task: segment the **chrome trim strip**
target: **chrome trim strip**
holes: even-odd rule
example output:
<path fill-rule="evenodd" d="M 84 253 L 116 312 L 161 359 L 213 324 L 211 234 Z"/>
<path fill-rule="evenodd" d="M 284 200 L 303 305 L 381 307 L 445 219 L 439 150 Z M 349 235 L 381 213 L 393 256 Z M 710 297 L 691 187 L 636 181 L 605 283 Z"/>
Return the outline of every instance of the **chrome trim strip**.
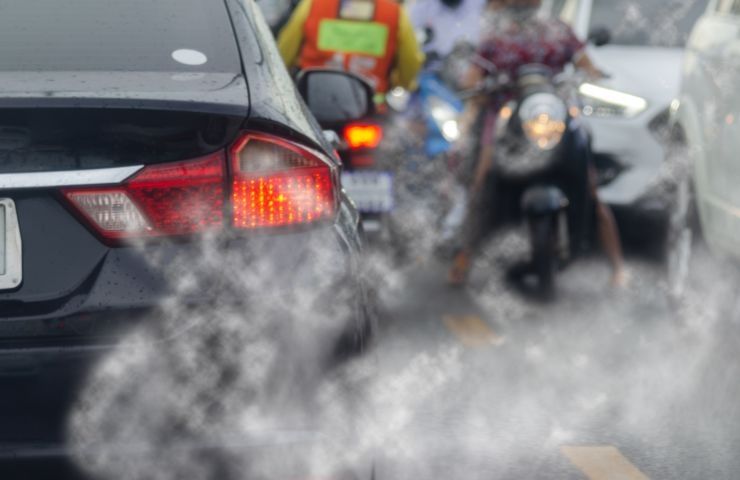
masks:
<path fill-rule="evenodd" d="M 119 184 L 145 167 L 139 165 L 135 166 L 84 170 L 14 173 L 8 173 L 0 174 L 0 190 L 10 189 L 44 188 L 101 185 Z"/>
<path fill-rule="evenodd" d="M 5 248 L 0 251 L 5 257 L 5 273 L 0 272 L 0 290 L 8 290 L 17 288 L 22 283 L 22 251 L 20 231 L 14 202 L 10 199 L 0 199 L 0 205 L 4 207 L 5 217 L 5 229 L 4 236 Z"/>

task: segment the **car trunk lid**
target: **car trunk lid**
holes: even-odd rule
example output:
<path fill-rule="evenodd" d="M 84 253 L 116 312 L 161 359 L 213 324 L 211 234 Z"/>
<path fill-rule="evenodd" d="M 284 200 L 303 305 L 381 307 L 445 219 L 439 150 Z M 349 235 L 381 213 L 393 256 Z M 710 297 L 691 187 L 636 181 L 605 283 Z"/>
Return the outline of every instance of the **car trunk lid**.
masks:
<path fill-rule="evenodd" d="M 84 72 L 0 72 L 0 109 L 27 108 L 120 108 L 124 109 L 182 111 L 246 117 L 249 103 L 246 80 L 242 74 L 215 72 Z"/>
<path fill-rule="evenodd" d="M 22 238 L 23 254 L 23 277 L 20 287 L 0 290 L 0 319 L 50 314 L 86 296 L 106 262 L 111 261 L 110 249 L 80 217 L 62 196 L 63 189 L 76 186 L 113 185 L 121 183 L 145 167 L 191 160 L 210 155 L 222 155 L 238 136 L 245 119 L 244 115 L 217 113 L 211 108 L 177 109 L 128 107 L 102 108 L 102 103 L 93 108 L 42 107 L 34 108 L 0 108 L 0 198 L 13 200 Z M 110 281 L 137 277 L 140 284 L 149 285 L 153 280 L 140 280 L 154 275 L 146 264 L 135 264 L 117 265 L 118 273 Z M 135 284 L 120 295 L 139 295 Z M 153 290 L 147 286 L 147 294 Z"/>

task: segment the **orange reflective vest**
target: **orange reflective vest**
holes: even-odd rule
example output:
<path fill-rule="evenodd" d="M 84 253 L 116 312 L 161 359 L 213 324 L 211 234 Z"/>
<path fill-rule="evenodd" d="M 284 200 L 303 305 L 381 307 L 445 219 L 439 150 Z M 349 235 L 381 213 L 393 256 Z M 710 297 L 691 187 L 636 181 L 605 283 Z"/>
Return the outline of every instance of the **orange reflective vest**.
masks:
<path fill-rule="evenodd" d="M 343 0 L 313 0 L 310 13 L 304 27 L 304 41 L 300 55 L 298 65 L 301 69 L 322 67 L 339 68 L 359 75 L 371 83 L 378 93 L 387 93 L 390 87 L 389 77 L 394 64 L 397 49 L 400 12 L 400 6 L 392 0 L 374 0 L 374 15 L 370 21 L 345 19 L 339 18 Z"/>

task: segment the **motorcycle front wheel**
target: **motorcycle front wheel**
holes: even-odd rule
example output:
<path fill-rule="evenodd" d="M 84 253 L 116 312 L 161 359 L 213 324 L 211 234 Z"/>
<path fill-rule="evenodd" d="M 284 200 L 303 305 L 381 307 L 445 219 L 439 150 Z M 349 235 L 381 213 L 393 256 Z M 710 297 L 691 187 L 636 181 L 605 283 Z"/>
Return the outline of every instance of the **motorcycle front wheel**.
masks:
<path fill-rule="evenodd" d="M 555 279 L 557 271 L 558 260 L 557 249 L 558 241 L 556 223 L 555 218 L 551 216 L 543 216 L 530 219 L 530 236 L 532 251 L 532 269 L 537 278 L 538 293 L 544 298 L 549 299 L 553 297 L 555 293 Z"/>

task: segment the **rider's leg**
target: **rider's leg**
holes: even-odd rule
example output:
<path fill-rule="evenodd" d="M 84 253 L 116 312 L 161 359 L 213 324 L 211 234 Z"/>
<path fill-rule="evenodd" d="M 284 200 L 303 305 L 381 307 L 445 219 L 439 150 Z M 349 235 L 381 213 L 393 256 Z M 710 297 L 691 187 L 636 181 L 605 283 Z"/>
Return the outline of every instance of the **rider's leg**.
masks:
<path fill-rule="evenodd" d="M 601 244 L 612 266 L 612 285 L 619 287 L 624 287 L 628 283 L 629 277 L 624 265 L 623 250 L 616 221 L 610 207 L 600 201 L 596 186 L 596 175 L 592 166 L 589 172 L 589 180 L 592 197 L 594 201 L 597 220 L 597 228 Z"/>
<path fill-rule="evenodd" d="M 469 199 L 462 234 L 462 247 L 456 256 L 449 274 L 449 282 L 454 285 L 460 285 L 466 283 L 472 264 L 472 260 L 476 250 L 485 237 L 489 221 L 487 213 L 489 208 L 490 192 L 486 184 L 491 166 L 494 150 L 492 145 L 486 145 L 481 150 L 480 158 L 477 164 L 469 195 Z"/>

